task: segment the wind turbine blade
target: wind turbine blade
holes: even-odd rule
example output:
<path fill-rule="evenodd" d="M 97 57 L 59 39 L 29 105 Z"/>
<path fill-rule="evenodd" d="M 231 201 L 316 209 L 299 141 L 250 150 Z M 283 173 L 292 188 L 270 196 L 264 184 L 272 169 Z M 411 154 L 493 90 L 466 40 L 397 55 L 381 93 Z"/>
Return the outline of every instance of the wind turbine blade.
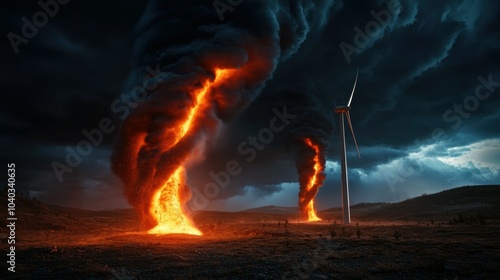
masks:
<path fill-rule="evenodd" d="M 357 83 L 359 71 L 359 69 L 358 67 L 355 80 L 351 95 L 348 102 L 347 106 L 350 107 L 355 90 Z"/>
<path fill-rule="evenodd" d="M 350 117 L 349 111 L 346 112 L 346 113 L 349 126 L 353 137 L 356 148 L 358 154 L 358 158 L 361 158 L 360 155 L 359 149 L 357 143 L 353 129 L 352 123 Z"/>

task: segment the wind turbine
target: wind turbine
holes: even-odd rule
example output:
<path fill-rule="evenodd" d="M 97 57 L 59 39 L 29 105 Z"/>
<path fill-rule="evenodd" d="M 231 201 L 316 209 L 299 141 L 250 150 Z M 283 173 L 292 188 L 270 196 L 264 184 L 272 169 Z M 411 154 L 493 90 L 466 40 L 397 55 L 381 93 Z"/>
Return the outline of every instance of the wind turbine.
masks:
<path fill-rule="evenodd" d="M 335 107 L 335 113 L 339 114 L 340 124 L 341 148 L 341 153 L 340 157 L 341 165 L 341 182 L 342 202 L 343 224 L 350 224 L 350 211 L 349 190 L 348 183 L 347 164 L 346 153 L 345 136 L 344 121 L 344 117 L 346 118 L 351 131 L 359 158 L 361 158 L 360 155 L 359 150 L 356 139 L 354 133 L 349 113 L 350 107 L 355 90 L 358 78 L 359 68 L 358 68 L 353 88 L 348 102 L 346 106 L 339 106 Z"/>

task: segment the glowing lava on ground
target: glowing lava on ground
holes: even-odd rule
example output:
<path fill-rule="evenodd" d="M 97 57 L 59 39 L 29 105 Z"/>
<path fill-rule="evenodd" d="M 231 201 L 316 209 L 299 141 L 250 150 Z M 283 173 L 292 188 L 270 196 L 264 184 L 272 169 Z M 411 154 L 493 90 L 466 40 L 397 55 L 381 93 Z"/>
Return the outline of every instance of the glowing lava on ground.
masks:
<path fill-rule="evenodd" d="M 313 188 L 317 186 L 319 173 L 323 171 L 324 168 L 321 163 L 319 154 L 320 152 L 319 146 L 313 143 L 310 138 L 306 138 L 305 143 L 314 150 L 315 154 L 313 159 L 314 163 L 313 169 L 314 169 L 313 175 L 308 178 L 308 182 L 306 188 L 306 192 L 313 190 Z M 314 207 L 314 196 L 307 205 L 307 211 L 308 221 L 320 221 L 321 219 L 316 215 L 316 211 Z M 305 199 L 303 196 L 301 200 Z"/>
<path fill-rule="evenodd" d="M 177 168 L 165 182 L 161 187 L 159 185 L 152 198 L 149 211 L 152 217 L 157 221 L 157 225 L 147 232 L 151 234 L 172 234 L 177 233 L 197 235 L 203 235 L 194 225 L 189 216 L 185 214 L 184 207 L 185 202 L 189 199 L 190 193 L 186 184 L 185 163 L 192 159 L 188 157 Z M 174 147 L 189 133 L 195 123 L 201 119 L 210 107 L 212 103 L 211 96 L 216 85 L 228 79 L 234 70 L 226 70 L 216 69 L 214 81 L 206 81 L 201 88 L 194 93 L 194 104 L 189 110 L 186 119 L 177 126 L 173 128 L 176 133 L 175 136 L 170 143 L 164 143 L 169 148 Z M 204 143 L 199 144 L 204 146 Z"/>

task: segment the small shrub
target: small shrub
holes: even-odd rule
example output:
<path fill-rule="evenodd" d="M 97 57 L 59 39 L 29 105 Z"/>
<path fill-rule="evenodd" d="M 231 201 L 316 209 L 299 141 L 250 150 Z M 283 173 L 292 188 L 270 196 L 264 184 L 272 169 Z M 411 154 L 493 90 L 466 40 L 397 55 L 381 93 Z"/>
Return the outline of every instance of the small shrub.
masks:
<path fill-rule="evenodd" d="M 486 222 L 484 217 L 480 212 L 477 216 L 477 218 L 480 224 L 482 225 L 486 225 Z"/>
<path fill-rule="evenodd" d="M 439 257 L 435 257 L 430 260 L 429 261 L 427 268 L 431 271 L 438 272 L 436 273 L 441 273 L 445 271 L 445 261 L 443 258 Z"/>
<path fill-rule="evenodd" d="M 400 231 L 396 230 L 394 233 L 394 237 L 397 241 L 398 240 L 402 237 L 402 233 Z"/>
<path fill-rule="evenodd" d="M 465 221 L 465 219 L 463 214 L 459 214 L 458 218 L 458 222 L 460 223 L 464 223 Z"/>

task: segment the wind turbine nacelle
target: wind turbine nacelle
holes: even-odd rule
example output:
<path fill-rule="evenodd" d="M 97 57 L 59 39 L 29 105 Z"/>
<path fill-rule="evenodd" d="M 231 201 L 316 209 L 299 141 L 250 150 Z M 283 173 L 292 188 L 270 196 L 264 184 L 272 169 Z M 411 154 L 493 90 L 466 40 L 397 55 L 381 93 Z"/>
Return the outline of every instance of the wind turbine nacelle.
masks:
<path fill-rule="evenodd" d="M 338 106 L 334 108 L 336 114 L 337 113 L 343 113 L 347 112 L 352 108 L 349 106 Z"/>

